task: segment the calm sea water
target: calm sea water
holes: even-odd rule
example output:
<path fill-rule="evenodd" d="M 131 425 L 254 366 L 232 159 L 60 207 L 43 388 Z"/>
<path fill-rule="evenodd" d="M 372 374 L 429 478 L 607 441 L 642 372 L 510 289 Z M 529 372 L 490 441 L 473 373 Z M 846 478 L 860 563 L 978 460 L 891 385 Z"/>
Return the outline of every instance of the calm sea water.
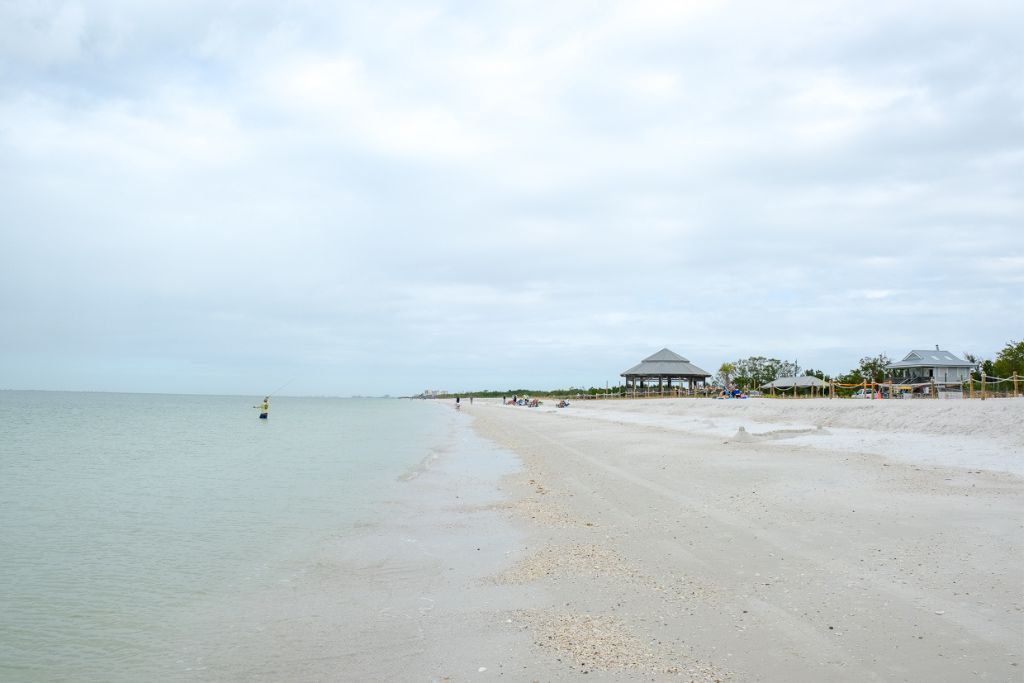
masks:
<path fill-rule="evenodd" d="M 269 420 L 257 420 L 256 397 L 228 397 L 27 392 L 0 393 L 0 679 L 20 681 L 85 680 L 155 680 L 176 678 L 183 666 L 180 655 L 218 626 L 212 615 L 277 580 L 283 563 L 331 534 L 339 534 L 374 515 L 379 502 L 391 494 L 396 481 L 450 441 L 463 424 L 456 412 L 425 401 L 279 398 L 273 401 Z"/>

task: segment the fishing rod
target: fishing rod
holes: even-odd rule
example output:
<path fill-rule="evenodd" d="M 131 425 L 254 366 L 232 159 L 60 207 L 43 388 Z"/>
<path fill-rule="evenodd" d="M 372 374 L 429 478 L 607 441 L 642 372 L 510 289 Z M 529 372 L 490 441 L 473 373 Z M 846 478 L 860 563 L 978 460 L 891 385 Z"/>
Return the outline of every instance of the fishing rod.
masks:
<path fill-rule="evenodd" d="M 293 377 L 280 386 L 276 389 L 268 394 L 268 396 L 273 396 L 286 387 L 297 377 Z"/>

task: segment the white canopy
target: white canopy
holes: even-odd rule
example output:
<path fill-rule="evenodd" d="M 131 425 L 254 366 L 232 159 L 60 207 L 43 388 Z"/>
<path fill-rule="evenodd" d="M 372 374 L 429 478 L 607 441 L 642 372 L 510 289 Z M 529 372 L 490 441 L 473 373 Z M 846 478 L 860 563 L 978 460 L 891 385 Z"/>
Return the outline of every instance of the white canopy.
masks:
<path fill-rule="evenodd" d="M 794 386 L 798 388 L 821 388 L 825 386 L 825 382 L 817 377 L 811 376 L 801 376 L 799 377 L 781 377 L 769 383 L 762 385 L 761 389 L 792 389 Z"/>

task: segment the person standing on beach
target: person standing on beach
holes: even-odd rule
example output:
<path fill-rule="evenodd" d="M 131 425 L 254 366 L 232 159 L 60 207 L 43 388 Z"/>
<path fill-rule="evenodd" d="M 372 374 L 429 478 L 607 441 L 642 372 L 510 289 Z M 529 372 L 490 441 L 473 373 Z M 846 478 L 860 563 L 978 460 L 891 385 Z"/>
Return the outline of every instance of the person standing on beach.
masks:
<path fill-rule="evenodd" d="M 259 406 L 253 406 L 260 410 L 259 419 L 268 419 L 269 403 L 269 396 L 267 396 Z"/>

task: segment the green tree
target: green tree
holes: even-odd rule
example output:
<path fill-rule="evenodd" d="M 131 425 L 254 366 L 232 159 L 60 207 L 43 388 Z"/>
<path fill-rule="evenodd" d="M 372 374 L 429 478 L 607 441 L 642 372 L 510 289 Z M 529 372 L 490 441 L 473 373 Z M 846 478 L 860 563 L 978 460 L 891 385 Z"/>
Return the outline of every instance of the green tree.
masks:
<path fill-rule="evenodd" d="M 728 387 L 730 385 L 731 379 L 737 369 L 734 363 L 725 362 L 721 365 L 718 371 L 718 378 L 724 387 Z"/>
<path fill-rule="evenodd" d="M 887 374 L 885 367 L 893 361 L 883 353 L 875 357 L 865 357 L 860 359 L 858 368 L 859 373 L 863 380 L 879 382 L 883 381 Z"/>
<path fill-rule="evenodd" d="M 803 376 L 811 376 L 816 377 L 826 382 L 831 380 L 833 378 L 831 376 L 823 371 L 814 369 L 808 369 L 803 372 Z"/>
<path fill-rule="evenodd" d="M 794 377 L 799 375 L 800 367 L 796 362 L 792 362 L 775 359 L 769 359 L 766 365 L 767 373 L 770 377 L 769 381 L 782 377 Z"/>
<path fill-rule="evenodd" d="M 845 384 L 862 384 L 866 379 L 859 368 L 855 368 L 844 374 L 838 376 L 838 382 Z"/>
<path fill-rule="evenodd" d="M 764 357 L 756 356 L 738 360 L 731 364 L 735 367 L 735 373 L 732 378 L 735 385 L 746 388 L 757 387 L 771 379 L 763 379 L 767 376 L 766 365 L 768 359 Z"/>
<path fill-rule="evenodd" d="M 996 360 L 992 363 L 990 374 L 1002 378 L 1008 378 L 1015 372 L 1019 375 L 1024 375 L 1024 341 L 1017 342 L 1011 341 L 997 354 Z"/>
<path fill-rule="evenodd" d="M 748 389 L 755 389 L 780 377 L 787 376 L 796 376 L 799 371 L 799 367 L 796 363 L 777 359 L 757 356 L 735 361 L 732 365 L 736 368 L 732 378 L 735 385 Z"/>

